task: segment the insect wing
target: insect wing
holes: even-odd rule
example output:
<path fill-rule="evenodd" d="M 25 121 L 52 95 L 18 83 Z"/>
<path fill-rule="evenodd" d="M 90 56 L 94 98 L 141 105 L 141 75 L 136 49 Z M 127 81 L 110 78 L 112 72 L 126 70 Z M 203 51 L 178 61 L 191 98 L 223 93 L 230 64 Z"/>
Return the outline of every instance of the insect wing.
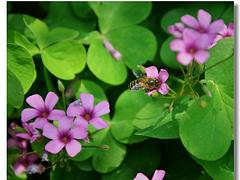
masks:
<path fill-rule="evenodd" d="M 136 78 L 141 78 L 145 76 L 146 76 L 142 71 L 138 70 L 132 70 L 133 73 Z"/>
<path fill-rule="evenodd" d="M 142 84 L 143 83 L 137 83 L 133 85 L 133 87 L 132 85 L 130 89 L 133 91 L 142 90 L 144 90 L 145 89 Z"/>

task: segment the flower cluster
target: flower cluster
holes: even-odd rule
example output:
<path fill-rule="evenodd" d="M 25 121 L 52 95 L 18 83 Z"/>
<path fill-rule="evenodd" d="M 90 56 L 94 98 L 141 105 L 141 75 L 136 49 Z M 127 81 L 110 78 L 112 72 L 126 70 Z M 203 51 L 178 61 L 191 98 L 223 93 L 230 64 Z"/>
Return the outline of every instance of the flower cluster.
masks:
<path fill-rule="evenodd" d="M 13 168 L 16 174 L 21 174 L 22 172 L 35 173 L 40 173 L 45 170 L 42 165 L 35 162 L 39 162 L 39 156 L 35 153 L 28 155 L 28 144 L 41 139 L 46 138 L 50 140 L 45 146 L 45 148 L 42 154 L 42 161 L 46 161 L 48 158 L 48 153 L 55 154 L 59 153 L 64 147 L 69 157 L 74 157 L 82 150 L 82 146 L 79 140 L 88 140 L 88 125 L 90 124 L 97 129 L 107 128 L 108 124 L 100 117 L 110 112 L 109 104 L 107 101 L 103 101 L 94 106 L 94 96 L 87 93 L 80 94 L 80 99 L 69 104 L 66 113 L 64 110 L 54 109 L 54 108 L 58 101 L 58 97 L 54 92 L 49 92 L 44 101 L 41 96 L 37 94 L 31 96 L 26 99 L 26 102 L 33 108 L 27 108 L 22 111 L 21 118 L 23 128 L 20 127 L 21 131 L 16 130 L 18 126 L 15 123 L 10 125 L 9 132 L 12 137 L 8 141 L 8 148 L 16 147 L 22 150 L 22 156 L 17 160 L 13 166 Z"/>
<path fill-rule="evenodd" d="M 107 50 L 112 56 L 113 58 L 117 60 L 121 60 L 122 56 L 120 52 L 115 49 L 109 41 L 105 40 L 103 42 L 104 46 Z"/>
<path fill-rule="evenodd" d="M 153 178 L 152 176 L 152 180 L 163 180 L 163 179 L 165 175 L 165 171 L 163 170 L 156 170 L 154 173 Z M 135 180 L 150 180 L 142 173 L 138 173 L 134 179 Z"/>
<path fill-rule="evenodd" d="M 174 25 L 169 26 L 168 31 L 176 38 L 170 44 L 171 50 L 178 52 L 177 59 L 180 63 L 184 65 L 188 65 L 194 60 L 199 64 L 203 64 L 209 58 L 209 54 L 208 49 L 212 47 L 218 40 L 228 36 L 233 36 L 233 26 L 231 23 L 227 28 L 225 24 L 224 26 L 224 21 L 220 19 L 216 20 L 212 22 L 212 18 L 210 14 L 204 10 L 200 9 L 197 15 L 197 19 L 190 15 L 185 15 L 181 17 L 181 22 L 179 22 Z"/>

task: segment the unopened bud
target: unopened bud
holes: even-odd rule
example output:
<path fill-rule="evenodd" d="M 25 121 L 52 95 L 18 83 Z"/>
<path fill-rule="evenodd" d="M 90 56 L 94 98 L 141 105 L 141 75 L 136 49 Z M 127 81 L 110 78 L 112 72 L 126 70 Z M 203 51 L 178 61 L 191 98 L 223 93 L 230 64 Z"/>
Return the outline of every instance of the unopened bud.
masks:
<path fill-rule="evenodd" d="M 153 97 L 155 97 L 159 96 L 159 93 L 158 92 L 154 92 L 150 95 Z"/>
<path fill-rule="evenodd" d="M 205 108 L 209 105 L 208 104 L 206 101 L 202 100 L 201 100 L 199 105 L 203 108 Z"/>
<path fill-rule="evenodd" d="M 60 92 L 64 92 L 65 90 L 65 88 L 63 84 L 60 80 L 57 81 L 58 85 L 58 89 Z"/>

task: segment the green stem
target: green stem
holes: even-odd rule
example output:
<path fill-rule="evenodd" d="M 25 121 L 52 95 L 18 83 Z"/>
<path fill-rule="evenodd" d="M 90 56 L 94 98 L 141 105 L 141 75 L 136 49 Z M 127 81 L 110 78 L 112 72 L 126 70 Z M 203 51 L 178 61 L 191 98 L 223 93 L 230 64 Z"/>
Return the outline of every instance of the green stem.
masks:
<path fill-rule="evenodd" d="M 180 65 L 179 64 L 180 68 L 180 69 L 182 73 L 184 76 L 185 78 L 186 76 L 186 74 L 182 66 Z"/>
<path fill-rule="evenodd" d="M 173 76 L 170 76 L 169 78 L 176 81 L 177 82 L 181 83 L 182 85 L 184 82 L 185 81 L 181 79 Z"/>
<path fill-rule="evenodd" d="M 63 102 L 64 109 L 66 112 L 66 103 L 65 94 L 63 90 L 61 93 L 62 94 Z"/>

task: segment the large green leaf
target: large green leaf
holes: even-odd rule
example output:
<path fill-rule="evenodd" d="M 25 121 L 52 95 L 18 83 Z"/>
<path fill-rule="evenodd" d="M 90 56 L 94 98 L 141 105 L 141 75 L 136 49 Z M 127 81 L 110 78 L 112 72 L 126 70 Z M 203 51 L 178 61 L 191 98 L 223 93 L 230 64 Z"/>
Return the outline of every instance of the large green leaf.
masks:
<path fill-rule="evenodd" d="M 42 53 L 42 57 L 43 63 L 48 70 L 57 77 L 66 80 L 74 79 L 75 75 L 75 74 L 79 73 L 84 69 L 86 62 L 86 54 L 85 49 L 82 44 L 81 44 L 76 41 L 63 41 L 52 45 L 45 49 Z"/>
<path fill-rule="evenodd" d="M 75 97 L 79 98 L 80 97 L 80 93 L 90 93 L 94 95 L 94 99 L 95 103 L 97 103 L 101 101 L 106 100 L 107 98 L 105 94 L 103 89 L 96 83 L 92 81 L 88 80 L 80 80 L 75 86 L 76 90 Z"/>
<path fill-rule="evenodd" d="M 24 21 L 29 30 L 33 33 L 34 38 L 36 39 L 37 43 L 40 48 L 41 49 L 45 48 L 51 44 L 56 42 L 66 40 L 70 40 L 75 38 L 79 35 L 77 31 L 70 29 L 61 27 L 55 28 L 50 31 L 49 31 L 48 27 L 44 22 L 39 19 L 29 16 L 25 15 L 24 17 Z"/>
<path fill-rule="evenodd" d="M 33 83 L 36 77 L 36 72 L 34 63 L 31 56 L 26 49 L 18 45 L 14 44 L 8 44 L 7 47 L 7 55 L 8 57 L 7 62 L 7 66 L 9 70 L 13 72 L 20 82 L 24 91 L 24 94 L 29 90 Z"/>
<path fill-rule="evenodd" d="M 119 141 L 123 143 L 133 143 L 139 141 L 140 141 L 144 138 L 140 137 L 134 136 L 135 128 L 132 123 L 136 115 L 145 104 L 153 100 L 152 99 L 152 98 L 147 96 L 146 94 L 142 92 L 138 92 L 124 91 L 120 96 L 117 101 L 115 107 L 115 112 L 111 125 L 111 131 L 114 137 L 115 138 Z"/>
<path fill-rule="evenodd" d="M 95 170 L 101 173 L 107 173 L 112 171 L 121 165 L 122 161 L 123 161 L 126 154 L 126 147 L 118 142 L 113 138 L 109 128 L 107 128 L 98 132 L 93 135 L 93 141 L 95 141 L 98 146 L 102 145 L 106 145 L 109 146 L 109 149 L 105 150 L 98 148 L 94 151 L 92 159 L 93 166 Z"/>
<path fill-rule="evenodd" d="M 7 38 L 8 43 L 12 43 L 23 47 L 32 55 L 30 56 L 33 56 L 39 53 L 39 49 L 32 43 L 23 35 L 17 32 L 18 31 L 13 31 L 9 30 L 7 36 L 8 34 L 8 40 Z"/>
<path fill-rule="evenodd" d="M 23 18 L 25 24 L 30 31 L 33 35 L 36 40 L 37 43 L 40 49 L 44 48 L 46 43 L 44 42 L 47 40 L 48 28 L 46 24 L 39 19 L 32 17 L 28 15 L 24 15 Z"/>
<path fill-rule="evenodd" d="M 218 160 L 214 161 L 206 161 L 198 159 L 193 157 L 193 159 L 199 163 L 206 171 L 211 177 L 217 180 L 233 180 L 234 178 L 234 154 L 233 145 L 229 150 L 229 151 L 225 156 Z"/>
<path fill-rule="evenodd" d="M 121 2 L 102 2 L 98 7 L 98 12 L 97 14 L 99 19 L 99 23 L 100 29 L 102 33 L 105 33 L 117 28 L 130 26 L 131 25 L 140 23 L 142 21 L 147 18 L 151 11 L 151 2 L 127 2 L 129 3 Z"/>
<path fill-rule="evenodd" d="M 71 29 L 67 28 L 63 28 L 59 27 L 60 28 L 55 28 L 48 32 L 50 33 L 47 34 L 47 38 L 45 43 L 45 47 L 49 46 L 49 45 L 54 43 L 57 42 L 66 40 L 70 40 L 75 39 L 79 35 L 78 31 Z"/>
<path fill-rule="evenodd" d="M 173 37 L 170 37 L 166 39 L 163 43 L 160 50 L 160 56 L 161 60 L 164 64 L 165 65 L 170 68 L 178 69 L 180 68 L 180 64 L 177 60 L 176 57 L 176 53 L 171 50 L 170 47 L 170 43 L 173 39 Z"/>
<path fill-rule="evenodd" d="M 160 160 L 160 155 L 159 151 L 160 151 L 159 145 L 155 142 L 145 142 L 140 145 L 141 144 L 139 144 L 131 149 L 129 149 L 125 158 L 122 164 L 119 168 L 112 172 L 107 174 L 102 175 L 102 180 L 133 180 L 137 173 L 141 172 L 149 176 L 154 173 L 154 172 L 157 166 L 158 167 Z"/>
<path fill-rule="evenodd" d="M 192 106 L 188 108 L 186 112 L 179 121 L 180 131 L 180 137 L 185 148 L 192 154 L 198 158 L 204 160 L 208 160 L 213 161 L 218 159 L 222 157 L 228 150 L 231 143 L 232 137 L 232 127 L 231 129 L 234 114 L 230 114 L 225 103 L 222 95 L 223 93 L 219 86 L 212 81 L 208 81 L 208 85 L 211 92 L 211 97 L 205 95 L 200 98 L 195 102 L 194 102 Z"/>
<path fill-rule="evenodd" d="M 23 89 L 20 82 L 14 74 L 9 70 L 7 72 L 7 104 L 11 105 L 12 106 L 17 108 L 21 107 L 24 99 L 24 94 Z"/>
<path fill-rule="evenodd" d="M 225 93 L 227 93 L 230 97 L 234 97 L 234 39 L 232 38 L 227 38 L 217 42 L 216 46 L 215 46 L 211 49 L 210 50 L 210 57 L 206 64 L 206 69 L 222 61 L 224 61 L 223 63 L 219 64 L 212 68 L 206 71 L 205 76 L 206 80 L 212 80 L 218 84 L 222 85 L 224 88 Z"/>
<path fill-rule="evenodd" d="M 170 100 L 168 99 L 160 98 L 153 101 L 149 101 L 144 103 L 138 110 L 134 118 L 133 125 L 139 129 L 145 129 L 149 127 L 154 126 L 166 116 L 167 113 L 168 115 L 168 107 L 170 103 Z"/>
<path fill-rule="evenodd" d="M 197 3 L 195 2 L 190 5 L 189 2 L 187 3 L 182 3 L 180 8 L 172 9 L 165 14 L 161 20 L 161 25 L 162 29 L 166 32 L 168 32 L 168 26 L 176 23 L 181 21 L 181 18 L 182 16 L 187 14 L 197 17 L 197 13 L 199 9 L 203 9 L 210 13 L 212 15 L 212 19 L 215 20 L 220 17 L 225 7 L 224 3 L 222 2 L 217 2 L 213 3 L 209 2 L 210 3 L 204 2 L 199 2 Z"/>
<path fill-rule="evenodd" d="M 118 85 L 123 83 L 127 77 L 127 70 L 125 66 L 122 61 L 119 61 L 115 60 L 105 48 L 102 42 L 98 40 L 95 40 L 90 46 L 89 51 L 88 49 L 87 62 L 88 66 L 91 71 L 96 77 L 105 82 L 114 85 Z"/>
<path fill-rule="evenodd" d="M 174 113 L 169 111 L 169 106 L 171 102 L 169 99 L 160 98 L 158 101 L 148 103 L 140 109 L 140 110 L 137 114 L 135 119 L 133 123 L 139 130 L 135 133 L 138 135 L 162 139 L 171 139 L 178 138 L 179 136 L 178 123 L 174 118 Z"/>
<path fill-rule="evenodd" d="M 134 25 L 135 26 L 131 26 L 114 30 L 106 34 L 107 39 L 113 44 L 114 48 L 118 50 L 122 55 L 122 59 L 127 66 L 131 68 L 136 68 L 137 65 L 142 64 L 149 60 L 151 60 L 154 58 L 157 48 L 157 42 L 155 37 L 153 33 L 149 30 L 145 28 L 140 26 Z"/>
<path fill-rule="evenodd" d="M 71 2 L 71 6 L 74 13 L 80 18 L 92 18 L 94 17 L 94 13 L 90 7 L 88 3 L 89 2 Z"/>
<path fill-rule="evenodd" d="M 47 24 L 48 24 L 51 29 L 57 27 L 61 27 L 73 29 L 79 32 L 79 36 L 82 37 L 83 37 L 88 33 L 95 29 L 96 24 L 95 20 L 84 20 L 77 17 L 72 10 L 70 2 L 51 2 L 49 8 L 48 15 L 46 19 Z"/>

